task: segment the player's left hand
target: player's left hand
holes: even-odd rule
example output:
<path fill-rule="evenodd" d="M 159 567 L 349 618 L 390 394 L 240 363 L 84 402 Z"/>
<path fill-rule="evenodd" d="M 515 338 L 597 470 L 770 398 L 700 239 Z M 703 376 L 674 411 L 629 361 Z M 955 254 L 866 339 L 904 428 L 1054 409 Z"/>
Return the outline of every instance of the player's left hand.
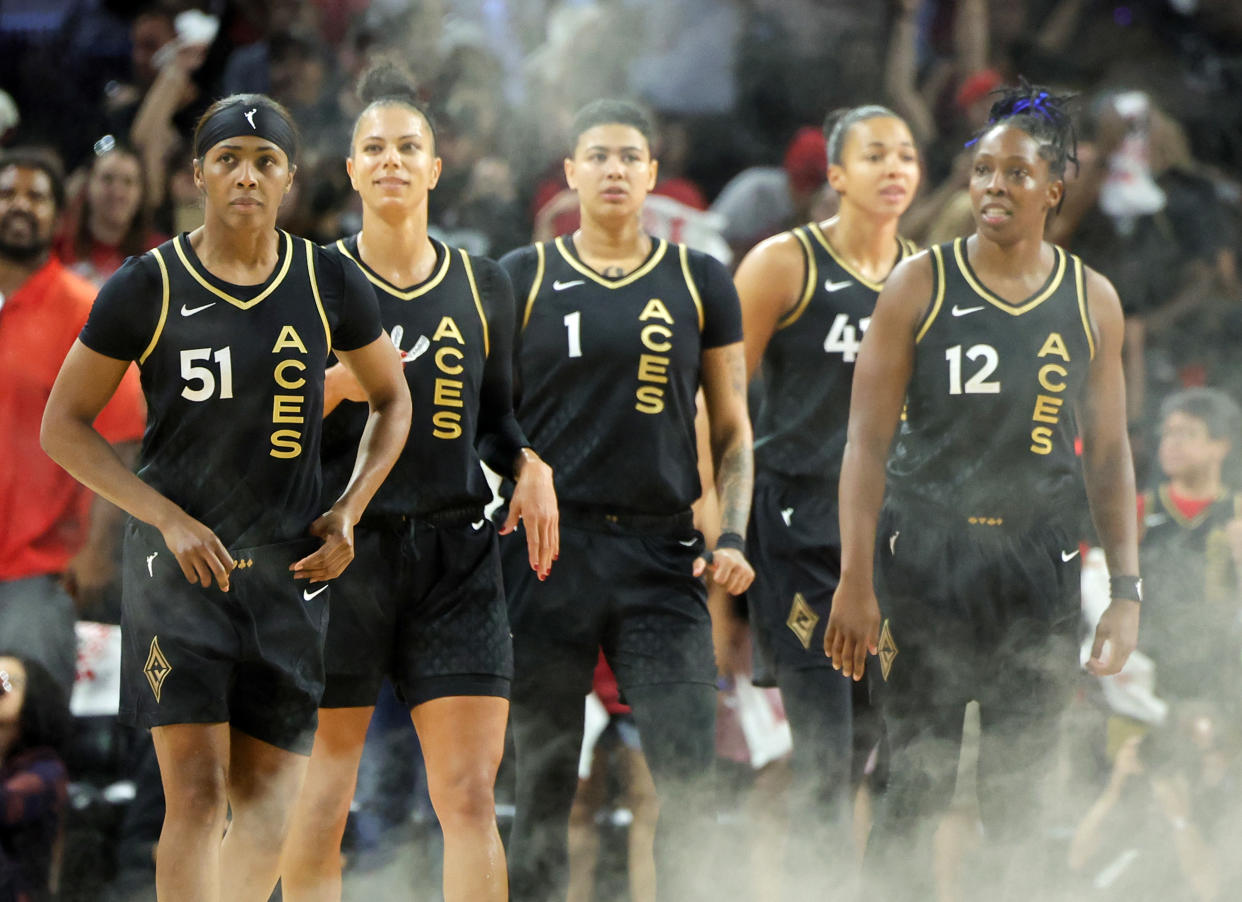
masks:
<path fill-rule="evenodd" d="M 1098 676 L 1114 675 L 1120 672 L 1137 645 L 1140 613 L 1140 603 L 1127 599 L 1113 599 L 1098 623 L 1089 659 L 1086 664 L 1087 671 Z M 1103 658 L 1106 643 L 1109 649 L 1107 659 Z"/>
<path fill-rule="evenodd" d="M 532 451 L 525 449 L 520 472 L 517 476 L 506 519 L 499 531 L 504 536 L 517 528 L 519 520 L 523 523 L 527 543 L 530 566 L 541 581 L 546 579 L 559 553 L 559 515 L 552 469 Z"/>
<path fill-rule="evenodd" d="M 741 550 L 731 548 L 723 548 L 698 557 L 694 560 L 692 572 L 695 577 L 702 576 L 706 570 L 710 570 L 714 584 L 720 586 L 733 595 L 741 594 L 749 587 L 754 578 L 754 570 Z"/>
<path fill-rule="evenodd" d="M 289 569 L 294 572 L 294 579 L 308 579 L 313 583 L 331 580 L 340 575 L 354 558 L 353 524 L 349 518 L 342 513 L 333 509 L 318 517 L 311 526 L 309 532 L 323 540 L 323 545 L 311 554 L 291 565 Z"/>

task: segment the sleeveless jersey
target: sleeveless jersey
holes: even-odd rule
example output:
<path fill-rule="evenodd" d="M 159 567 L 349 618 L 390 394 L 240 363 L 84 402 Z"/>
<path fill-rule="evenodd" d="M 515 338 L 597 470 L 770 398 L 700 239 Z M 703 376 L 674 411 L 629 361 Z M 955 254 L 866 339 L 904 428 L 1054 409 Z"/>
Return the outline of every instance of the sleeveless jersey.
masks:
<path fill-rule="evenodd" d="M 508 473 L 519 449 L 526 443 L 516 425 L 512 409 L 511 356 L 513 303 L 508 281 L 496 263 L 433 240 L 438 258 L 430 276 L 421 284 L 402 290 L 362 263 L 356 235 L 332 244 L 327 251 L 360 268 L 372 287 L 379 306 L 380 319 L 402 356 L 413 403 L 412 425 L 401 456 L 368 507 L 368 513 L 420 516 L 448 509 L 475 506 L 481 508 L 493 498 L 475 447 L 477 435 L 494 427 L 492 421 L 505 421 L 501 429 L 508 429 L 500 472 Z M 337 497 L 352 473 L 357 445 L 369 414 L 367 403 L 344 401 L 325 418 L 323 451 L 325 500 Z"/>
<path fill-rule="evenodd" d="M 334 340 L 344 348 L 358 348 L 381 334 L 374 298 L 354 266 L 353 275 L 310 242 L 279 232 L 279 259 L 267 281 L 257 286 L 235 286 L 216 278 L 201 264 L 184 233 L 137 258 L 131 258 L 102 289 L 82 334 L 83 343 L 105 356 L 137 360 L 148 407 L 148 423 L 141 452 L 139 476 L 214 531 L 226 545 L 270 543 L 305 536 L 308 525 L 321 513 L 319 452 L 325 363 Z"/>
<path fill-rule="evenodd" d="M 650 256 L 634 272 L 614 280 L 602 276 L 579 260 L 568 237 L 510 253 L 501 261 L 511 275 L 519 311 L 520 335 L 515 377 L 519 385 L 518 420 L 535 447 L 554 470 L 560 502 L 644 514 L 672 514 L 686 510 L 700 494 L 694 424 L 702 350 L 740 341 L 740 306 L 726 269 L 711 257 L 656 238 Z"/>
<path fill-rule="evenodd" d="M 855 359 L 882 284 L 866 279 L 844 261 L 830 243 L 818 223 L 813 222 L 791 230 L 804 252 L 805 276 L 798 304 L 780 319 L 766 349 L 763 361 L 764 397 L 756 427 L 755 468 L 788 477 L 818 481 L 835 496 L 845 440 Z M 899 237 L 896 252 L 898 260 L 915 252 L 914 244 Z"/>
<path fill-rule="evenodd" d="M 906 398 L 906 413 L 887 467 L 893 507 L 908 503 L 951 510 L 974 522 L 1015 525 L 1043 521 L 1070 523 L 1084 500 L 1080 465 L 1074 450 L 1076 431 L 1073 405 L 1082 395 L 1095 345 L 1085 295 L 1085 270 L 1079 259 L 1054 246 L 1055 261 L 1050 276 L 1038 292 L 1019 304 L 1011 304 L 988 290 L 970 268 L 964 239 L 930 248 L 934 277 L 932 304 L 917 332 L 914 367 Z"/>

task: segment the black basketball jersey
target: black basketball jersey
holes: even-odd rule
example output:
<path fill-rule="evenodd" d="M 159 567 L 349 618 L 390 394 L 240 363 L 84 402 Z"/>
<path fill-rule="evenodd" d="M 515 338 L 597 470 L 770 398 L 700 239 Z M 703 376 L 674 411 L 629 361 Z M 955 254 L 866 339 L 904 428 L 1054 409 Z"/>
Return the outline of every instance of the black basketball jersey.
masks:
<path fill-rule="evenodd" d="M 487 461 L 502 474 L 510 473 L 518 451 L 527 443 L 516 422 L 512 405 L 513 299 L 507 276 L 496 263 L 434 241 L 437 260 L 428 279 L 407 289 L 394 286 L 361 261 L 356 235 L 330 245 L 327 252 L 359 267 L 374 289 L 382 322 L 402 356 L 413 403 L 413 417 L 406 444 L 391 473 L 368 507 L 368 513 L 421 515 L 452 508 L 486 505 L 493 497 L 476 452 L 476 440 L 496 453 Z M 323 451 L 325 499 L 337 497 L 349 480 L 359 439 L 370 411 L 366 403 L 344 401 L 325 418 Z"/>
<path fill-rule="evenodd" d="M 852 268 L 833 248 L 818 223 L 814 222 L 791 230 L 804 252 L 805 274 L 798 304 L 779 320 L 765 352 L 763 363 L 764 398 L 758 419 L 755 447 L 756 468 L 789 477 L 819 481 L 835 495 L 844 446 L 854 366 L 861 339 L 867 328 L 882 284 L 869 280 Z M 895 252 L 897 261 L 914 252 L 913 243 L 899 238 Z"/>
<path fill-rule="evenodd" d="M 1055 263 L 1045 284 L 1024 302 L 1013 305 L 989 291 L 971 269 L 964 238 L 929 249 L 935 278 L 931 307 L 917 331 L 914 368 L 907 392 L 906 414 L 887 466 L 894 505 L 909 502 L 945 508 L 987 524 L 1066 520 L 1075 517 L 1083 499 L 1080 467 L 1073 445 L 1077 433 L 1073 407 L 1082 395 L 1095 346 L 1085 293 L 1085 270 L 1079 259 L 1054 246 Z"/>
<path fill-rule="evenodd" d="M 321 511 L 319 458 L 325 363 L 332 345 L 354 350 L 376 339 L 381 331 L 374 297 L 361 273 L 305 240 L 279 232 L 279 258 L 269 278 L 261 285 L 239 286 L 221 281 L 204 268 L 184 233 L 139 257 L 130 258 L 101 290 L 80 338 L 86 346 L 108 357 L 137 360 L 148 407 L 148 422 L 141 453 L 139 476 L 214 531 L 226 545 L 271 543 L 302 536 Z"/>
<path fill-rule="evenodd" d="M 617 279 L 605 278 L 578 259 L 571 239 L 564 237 L 509 253 L 501 262 L 512 278 L 520 322 L 515 380 L 519 388 L 518 419 L 527 435 L 554 471 L 561 502 L 648 514 L 669 514 L 686 510 L 699 494 L 694 419 L 702 351 L 741 341 L 740 306 L 729 275 L 718 261 L 685 247 L 654 238 L 650 256 L 632 273 Z"/>

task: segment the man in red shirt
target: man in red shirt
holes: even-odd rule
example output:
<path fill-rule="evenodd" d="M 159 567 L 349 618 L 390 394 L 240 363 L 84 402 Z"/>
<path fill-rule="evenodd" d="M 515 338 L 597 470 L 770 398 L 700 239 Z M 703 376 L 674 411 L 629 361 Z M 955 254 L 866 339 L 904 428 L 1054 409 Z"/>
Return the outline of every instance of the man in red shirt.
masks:
<path fill-rule="evenodd" d="M 66 269 L 50 252 L 54 228 L 64 200 L 63 176 L 55 158 L 33 150 L 15 149 L 0 156 L 0 525 L 0 647 L 15 649 L 45 664 L 68 691 L 75 674 L 75 603 L 87 603 L 111 579 L 121 512 L 94 496 L 46 456 L 38 441 L 44 407 L 62 362 L 86 320 L 95 296 L 95 287 Z M 127 459 L 133 460 L 145 425 L 145 410 L 136 371 L 131 369 L 117 394 L 98 419 L 98 427 Z"/>

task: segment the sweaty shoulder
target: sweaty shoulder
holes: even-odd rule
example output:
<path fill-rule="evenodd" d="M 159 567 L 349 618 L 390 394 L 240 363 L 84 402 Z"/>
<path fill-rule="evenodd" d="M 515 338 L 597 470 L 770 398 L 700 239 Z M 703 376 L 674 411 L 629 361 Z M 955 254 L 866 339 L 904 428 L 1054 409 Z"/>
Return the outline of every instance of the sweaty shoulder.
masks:
<path fill-rule="evenodd" d="M 703 307 L 704 319 L 701 344 L 704 349 L 718 347 L 742 341 L 742 324 L 740 303 L 735 285 L 726 267 L 717 259 L 703 252 L 686 248 L 686 262 L 689 278 L 693 281 Z"/>
<path fill-rule="evenodd" d="M 168 302 L 164 275 L 153 250 L 141 255 L 128 258 L 100 289 L 79 338 L 84 345 L 100 354 L 121 360 L 138 360 L 144 353 L 166 313 Z"/>
<path fill-rule="evenodd" d="M 767 238 L 749 250 L 743 258 L 734 275 L 734 280 L 745 303 L 771 305 L 775 315 L 779 316 L 795 305 L 802 291 L 806 273 L 806 249 L 799 237 L 791 230 Z"/>
<path fill-rule="evenodd" d="M 335 244 L 327 247 L 311 245 L 318 288 L 331 329 L 333 347 L 345 351 L 356 350 L 375 340 L 382 331 L 375 292 L 358 266 L 335 249 Z"/>
<path fill-rule="evenodd" d="M 528 291 L 537 277 L 541 260 L 539 246 L 531 245 L 511 251 L 500 258 L 499 265 L 506 271 L 516 294 L 522 294 Z"/>

